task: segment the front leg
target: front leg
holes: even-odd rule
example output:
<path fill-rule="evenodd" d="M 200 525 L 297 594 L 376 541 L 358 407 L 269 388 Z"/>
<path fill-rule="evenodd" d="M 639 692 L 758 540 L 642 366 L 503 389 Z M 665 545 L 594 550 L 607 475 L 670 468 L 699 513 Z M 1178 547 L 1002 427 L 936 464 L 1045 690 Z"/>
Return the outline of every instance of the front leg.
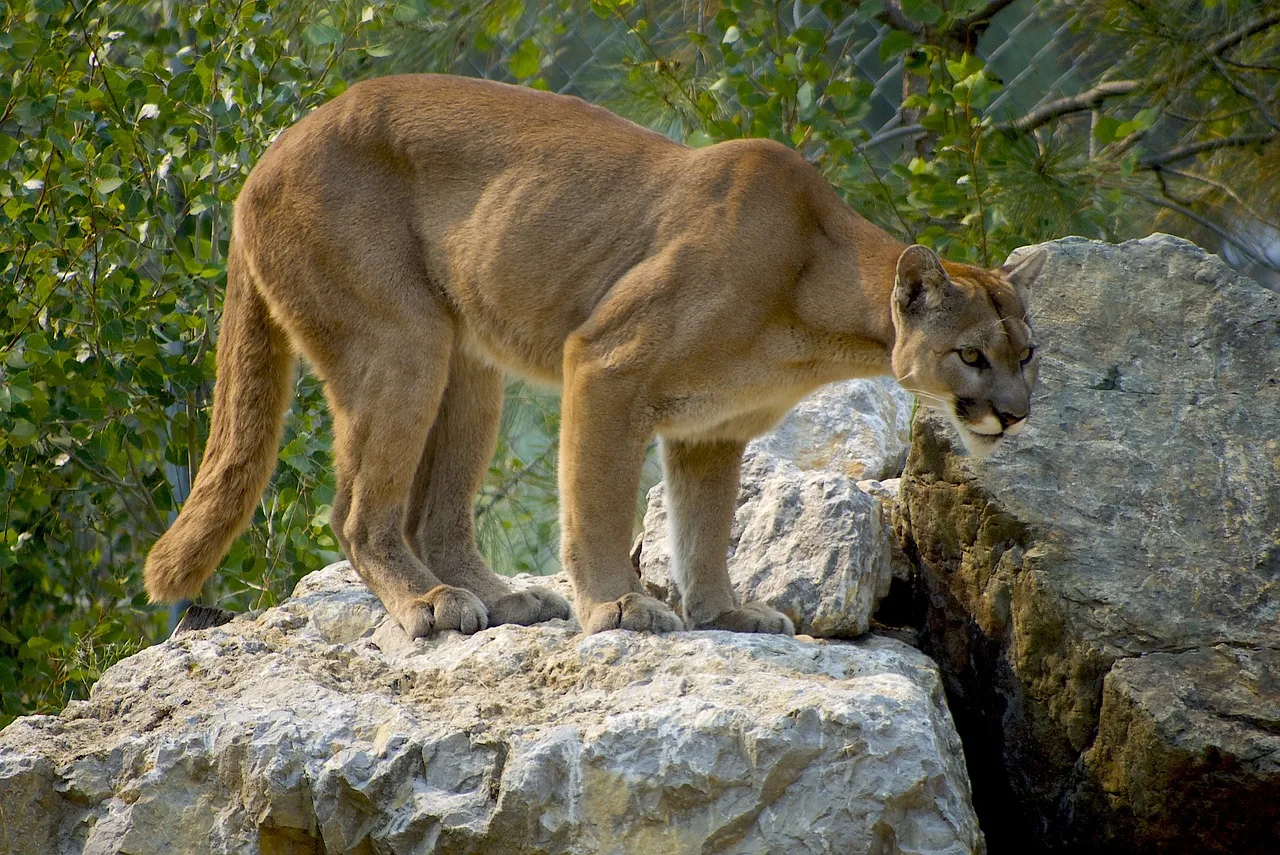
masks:
<path fill-rule="evenodd" d="M 645 446 L 650 435 L 640 396 L 643 385 L 637 379 L 592 356 L 591 349 L 577 339 L 566 350 L 559 470 L 561 512 L 562 562 L 574 586 L 575 609 L 584 631 L 589 634 L 615 628 L 664 633 L 684 628 L 680 620 L 665 604 L 645 594 L 629 558 L 633 519 Z"/>
<path fill-rule="evenodd" d="M 736 504 L 744 443 L 731 441 L 692 442 L 663 438 L 662 446 L 673 576 L 681 593 L 685 621 L 690 629 L 717 629 L 794 635 L 794 626 L 787 616 L 761 603 L 750 603 L 739 607 L 728 575 L 727 564 L 728 539 Z"/>

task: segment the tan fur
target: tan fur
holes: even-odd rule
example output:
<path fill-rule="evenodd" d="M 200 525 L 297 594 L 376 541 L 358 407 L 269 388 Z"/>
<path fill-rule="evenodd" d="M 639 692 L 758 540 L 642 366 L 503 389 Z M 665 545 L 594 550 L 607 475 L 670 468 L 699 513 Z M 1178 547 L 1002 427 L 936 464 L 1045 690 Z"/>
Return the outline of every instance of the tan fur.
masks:
<path fill-rule="evenodd" d="M 514 595 L 474 548 L 473 499 L 494 448 L 504 372 L 563 386 L 560 479 L 562 553 L 584 630 L 711 628 L 791 633 L 791 621 L 766 606 L 736 603 L 724 559 L 744 442 L 772 426 L 798 399 L 831 380 L 893 372 L 933 403 L 965 401 L 967 423 L 989 431 L 994 410 L 1025 415 L 1033 377 L 1017 363 L 1028 336 L 1021 283 L 1035 277 L 1037 259 L 1015 270 L 989 271 L 942 263 L 923 246 L 908 249 L 851 211 L 799 155 L 773 142 L 745 139 L 692 150 L 576 99 L 487 82 L 423 74 L 361 82 L 280 135 L 248 178 L 236 205 L 211 436 L 192 496 L 147 560 L 146 584 L 153 599 L 194 596 L 248 519 L 274 464 L 293 347 L 323 379 L 334 419 L 338 490 L 330 525 L 357 570 L 409 635 L 568 616 L 567 603 L 544 589 Z M 646 442 L 661 435 L 685 621 L 643 592 L 628 560 L 632 518 Z M 955 347 L 982 347 L 992 359 L 985 373 L 958 364 Z"/>

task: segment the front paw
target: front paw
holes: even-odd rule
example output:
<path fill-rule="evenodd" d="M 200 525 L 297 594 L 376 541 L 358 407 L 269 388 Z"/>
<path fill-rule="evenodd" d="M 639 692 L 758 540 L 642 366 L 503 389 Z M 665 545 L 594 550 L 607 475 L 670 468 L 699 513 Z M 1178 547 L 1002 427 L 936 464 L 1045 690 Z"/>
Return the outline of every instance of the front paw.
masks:
<path fill-rule="evenodd" d="M 664 633 L 683 629 L 683 622 L 671 609 L 657 599 L 638 593 L 628 593 L 616 600 L 595 605 L 580 615 L 584 633 L 591 634 L 612 629 L 624 629 L 643 632 Z"/>
<path fill-rule="evenodd" d="M 469 635 L 487 628 L 489 623 L 488 612 L 482 601 L 474 593 L 462 588 L 442 584 L 437 586 L 424 595 L 413 600 L 403 615 L 396 615 L 398 622 L 411 638 L 424 637 L 442 630 L 455 630 Z"/>
<path fill-rule="evenodd" d="M 716 629 L 738 632 L 779 634 L 793 636 L 795 631 L 793 622 L 784 614 L 762 603 L 753 602 L 719 614 L 710 621 L 698 623 L 696 629 Z"/>
<path fill-rule="evenodd" d="M 489 610 L 490 625 L 507 624 L 530 625 L 554 619 L 568 619 L 571 614 L 570 604 L 562 597 L 548 588 L 540 587 L 533 587 L 506 595 L 493 602 Z"/>

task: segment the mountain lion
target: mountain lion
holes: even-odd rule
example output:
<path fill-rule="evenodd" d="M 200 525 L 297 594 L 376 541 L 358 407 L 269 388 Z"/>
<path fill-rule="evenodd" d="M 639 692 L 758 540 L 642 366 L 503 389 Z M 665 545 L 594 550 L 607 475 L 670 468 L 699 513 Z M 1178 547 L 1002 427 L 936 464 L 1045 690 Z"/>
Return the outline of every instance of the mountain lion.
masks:
<path fill-rule="evenodd" d="M 337 488 L 330 525 L 356 570 L 409 636 L 569 617 L 569 603 L 546 588 L 515 592 L 486 563 L 474 544 L 473 502 L 495 448 L 505 373 L 563 387 L 559 472 L 562 556 L 586 633 L 616 628 L 662 632 L 688 627 L 792 634 L 792 621 L 761 603 L 738 603 L 726 572 L 726 550 L 745 442 L 773 426 L 802 397 L 833 380 L 891 373 L 907 388 L 948 414 L 971 451 L 985 452 L 1024 425 L 1038 365 L 1024 300 L 1045 259 L 1042 251 L 995 271 L 948 263 L 923 246 L 904 246 L 853 212 L 801 155 L 770 140 L 744 139 L 691 149 L 572 97 L 472 79 L 417 74 L 364 81 L 281 133 L 248 177 L 235 207 L 210 435 L 193 492 L 145 564 L 146 588 L 156 601 L 194 597 L 249 520 L 275 465 L 296 350 L 322 379 L 333 417 Z M 660 436 L 683 620 L 643 590 L 628 559 L 639 476 L 647 442 Z"/>

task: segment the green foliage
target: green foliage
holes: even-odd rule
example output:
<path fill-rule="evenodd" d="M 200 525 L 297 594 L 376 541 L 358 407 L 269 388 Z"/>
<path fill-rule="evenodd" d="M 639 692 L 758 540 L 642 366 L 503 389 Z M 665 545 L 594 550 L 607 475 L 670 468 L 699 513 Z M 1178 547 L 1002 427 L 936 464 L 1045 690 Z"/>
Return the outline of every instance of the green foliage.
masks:
<path fill-rule="evenodd" d="M 1006 140 L 988 133 L 991 123 L 982 111 L 1000 85 L 976 55 L 921 42 L 910 34 L 895 29 L 879 40 L 878 57 L 885 65 L 904 57 L 910 91 L 903 108 L 916 115 L 929 141 L 912 155 L 894 161 L 872 147 L 862 124 L 872 106 L 873 82 L 853 63 L 853 56 L 872 40 L 878 4 L 863 4 L 846 14 L 841 4 L 830 4 L 825 25 L 797 27 L 772 4 L 725 3 L 704 32 L 688 34 L 688 46 L 673 44 L 665 50 L 682 61 L 635 62 L 631 74 L 640 89 L 656 93 L 663 108 L 675 110 L 695 146 L 738 137 L 768 137 L 802 151 L 859 211 L 905 240 L 930 244 L 954 259 L 988 263 L 1016 246 L 1070 231 L 1115 233 L 1098 207 L 1076 205 L 1087 192 L 1088 177 L 1066 169 L 1053 176 L 1027 165 L 1042 154 L 1025 140 Z M 902 4 L 906 15 L 945 28 L 950 16 L 933 3 Z M 1034 216 L 1011 216 L 1011 210 L 1030 201 L 1060 203 L 1038 206 Z M 645 45 L 650 56 L 658 56 L 657 47 Z"/>
<path fill-rule="evenodd" d="M 4 481 L 0 557 L 0 714 L 59 707 L 71 692 L 83 691 L 105 663 L 163 631 L 165 618 L 141 593 L 139 569 L 147 548 L 177 508 L 165 467 L 196 467 L 204 440 L 231 203 L 247 171 L 275 133 L 344 88 L 343 80 L 376 55 L 378 20 L 356 3 L 88 4 L 40 0 L 0 5 L 4 47 L 0 54 L 0 236 L 0 456 Z M 325 416 L 316 381 L 303 377 L 282 457 L 284 463 L 250 534 L 233 548 L 217 590 L 236 606 L 269 605 L 284 589 L 282 577 L 320 566 L 337 553 L 323 520 L 332 494 Z"/>
<path fill-rule="evenodd" d="M 277 133 L 360 77 L 406 70 L 449 70 L 468 55 L 510 52 L 513 75 L 536 76 L 558 24 L 545 15 L 535 39 L 515 35 L 527 12 L 523 3 L 244 2 L 211 5 L 120 1 L 96 5 L 40 0 L 0 4 L 0 454 L 5 485 L 0 500 L 0 723 L 23 711 L 54 710 L 85 691 L 105 666 L 166 632 L 167 616 L 142 594 L 141 567 L 147 550 L 171 520 L 198 465 L 207 430 L 231 207 L 243 179 Z M 236 542 L 203 596 L 233 610 L 270 606 L 288 593 L 297 577 L 340 557 L 327 523 L 333 496 L 329 419 L 317 380 L 303 372 L 280 452 L 280 466 L 247 534 Z M 478 505 L 482 540 L 500 570 L 546 572 L 556 567 L 554 478 L 557 408 L 553 401 L 513 383 L 492 479 Z"/>
<path fill-rule="evenodd" d="M 1074 233 L 1112 241 L 1142 235 L 1159 226 L 1212 244 L 1231 241 L 1231 226 L 1251 222 L 1277 227 L 1273 201 L 1280 182 L 1277 102 L 1280 68 L 1264 59 L 1280 49 L 1280 26 L 1254 3 L 1137 4 L 1098 0 L 1059 10 L 1070 25 L 1098 29 L 1077 36 L 1081 62 L 1043 78 L 1044 86 L 1089 69 L 1117 86 L 1040 117 L 1031 108 L 1044 92 L 1036 88 L 1025 101 L 1004 97 L 1004 82 L 972 48 L 988 21 L 982 11 L 1004 3 L 818 3 L 724 3 L 709 6 L 701 28 L 677 38 L 654 39 L 646 14 L 630 3 L 594 3 L 595 8 L 628 21 L 633 40 L 627 110 L 647 124 L 670 128 L 696 146 L 739 137 L 769 137 L 800 150 L 839 189 L 851 206 L 904 240 L 929 244 L 954 260 L 993 265 L 1017 246 Z M 897 128 L 873 138 L 864 128 L 878 84 L 896 85 L 903 94 Z M 1214 156 L 1187 157 L 1185 146 L 1204 143 Z M 1087 93 L 1094 83 L 1083 77 L 1078 88 Z"/>

